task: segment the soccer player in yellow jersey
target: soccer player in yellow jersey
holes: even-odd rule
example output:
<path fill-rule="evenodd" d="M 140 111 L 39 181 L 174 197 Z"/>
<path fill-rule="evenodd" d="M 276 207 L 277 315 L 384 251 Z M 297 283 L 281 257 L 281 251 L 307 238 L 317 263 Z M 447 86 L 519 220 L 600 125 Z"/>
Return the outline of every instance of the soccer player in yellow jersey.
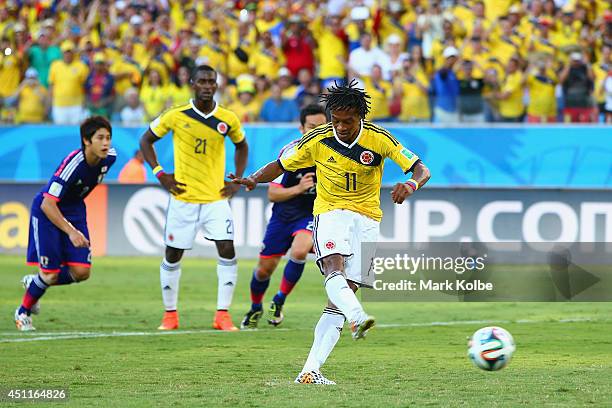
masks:
<path fill-rule="evenodd" d="M 180 262 L 185 249 L 191 249 L 197 232 L 202 229 L 205 238 L 215 242 L 219 257 L 217 268 L 218 284 L 218 301 L 213 327 L 220 330 L 237 331 L 228 312 L 237 280 L 237 266 L 233 241 L 233 223 L 231 210 L 227 200 L 238 191 L 239 186 L 224 182 L 225 148 L 225 138 L 229 137 L 235 145 L 235 172 L 241 176 L 246 166 L 248 147 L 240 122 L 234 113 L 218 105 L 213 99 L 217 86 L 217 73 L 211 66 L 203 65 L 195 68 L 191 76 L 191 84 L 195 98 L 185 104 L 166 111 L 153 121 L 141 139 L 140 146 L 145 158 L 163 187 L 171 193 L 166 217 L 165 236 L 165 257 L 161 264 L 160 273 L 163 303 L 166 311 L 159 330 L 176 330 L 179 325 L 177 306 L 179 283 L 181 273 Z M 165 173 L 159 164 L 153 143 L 173 131 L 174 158 L 175 174 Z"/>
<path fill-rule="evenodd" d="M 230 175 L 235 183 L 244 185 L 251 191 L 259 182 L 270 182 L 286 171 L 294 171 L 301 168 L 315 166 L 317 181 L 317 197 L 314 204 L 314 243 L 318 266 L 325 277 L 325 288 L 329 301 L 315 329 L 314 342 L 304 368 L 295 380 L 299 383 L 334 384 L 320 373 L 320 367 L 326 360 L 339 338 L 345 319 L 349 322 L 354 340 L 363 338 L 375 322 L 373 317 L 367 315 L 354 293 L 361 286 L 372 286 L 373 278 L 368 265 L 361 265 L 361 242 L 376 242 L 379 234 L 379 224 L 382 217 L 380 206 L 380 195 L 384 158 L 391 158 L 407 173 L 412 172 L 412 178 L 405 183 L 396 183 L 390 196 L 394 203 L 400 204 L 430 179 L 430 172 L 417 156 L 398 142 L 387 130 L 364 119 L 369 111 L 369 96 L 352 81 L 349 85 L 338 85 L 328 88 L 329 93 L 322 97 L 331 116 L 331 123 L 320 126 L 305 134 L 296 146 L 285 151 L 282 156 L 246 178 Z M 364 254 L 366 260 L 375 254 Z"/>

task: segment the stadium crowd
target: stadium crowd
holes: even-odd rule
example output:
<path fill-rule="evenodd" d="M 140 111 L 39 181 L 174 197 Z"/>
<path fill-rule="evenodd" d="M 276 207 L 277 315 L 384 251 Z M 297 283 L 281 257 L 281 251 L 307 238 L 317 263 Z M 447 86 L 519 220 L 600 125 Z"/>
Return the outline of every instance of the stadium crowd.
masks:
<path fill-rule="evenodd" d="M 198 0 L 119 0 L 115 1 L 35 0 L 0 0 L 0 100 L 2 122 L 31 123 L 50 121 L 59 124 L 75 124 L 90 114 L 101 114 L 127 126 L 146 123 L 170 106 L 186 103 L 190 97 L 189 74 L 195 65 L 208 64 L 219 72 L 219 87 L 216 100 L 235 112 L 242 121 L 297 121 L 299 108 L 318 100 L 319 93 L 335 82 L 357 77 L 371 97 L 370 120 L 413 122 L 583 122 L 612 121 L 612 0 L 441 0 L 304 0 L 300 1 Z"/>

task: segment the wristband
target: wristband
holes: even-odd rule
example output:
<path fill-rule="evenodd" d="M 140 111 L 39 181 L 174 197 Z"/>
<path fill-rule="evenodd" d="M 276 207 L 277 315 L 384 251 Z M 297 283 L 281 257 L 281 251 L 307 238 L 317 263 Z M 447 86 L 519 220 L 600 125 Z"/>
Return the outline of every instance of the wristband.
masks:
<path fill-rule="evenodd" d="M 159 165 L 152 169 L 153 174 L 158 178 L 162 175 L 165 174 L 162 167 Z"/>
<path fill-rule="evenodd" d="M 418 182 L 417 181 L 413 179 L 409 179 L 405 184 L 406 184 L 411 187 L 414 191 L 418 190 L 419 186 Z"/>

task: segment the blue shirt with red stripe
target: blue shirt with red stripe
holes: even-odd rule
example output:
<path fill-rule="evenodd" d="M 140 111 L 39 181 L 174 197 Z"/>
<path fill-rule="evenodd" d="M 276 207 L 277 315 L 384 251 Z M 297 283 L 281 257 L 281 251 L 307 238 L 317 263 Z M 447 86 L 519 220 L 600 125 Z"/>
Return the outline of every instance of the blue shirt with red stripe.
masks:
<path fill-rule="evenodd" d="M 45 196 L 56 201 L 61 212 L 66 218 L 75 219 L 86 219 L 86 213 L 84 200 L 98 184 L 102 182 L 105 175 L 116 161 L 116 149 L 110 148 L 107 157 L 94 166 L 89 166 L 86 161 L 84 150 L 79 149 L 73 151 L 64 158 L 44 188 L 35 196 L 32 206 L 33 215 L 45 216 L 40 207 Z"/>
<path fill-rule="evenodd" d="M 273 216 L 284 222 L 292 222 L 305 217 L 312 217 L 313 207 L 316 196 L 316 186 L 313 187 L 301 194 L 286 201 L 274 203 L 272 210 Z M 286 172 L 278 178 L 272 183 L 284 188 L 288 188 L 299 184 L 302 177 L 306 174 L 315 172 L 315 167 L 300 169 L 294 172 Z M 291 148 L 297 144 L 300 139 L 293 141 L 282 148 L 279 157 L 282 156 L 283 152 Z"/>

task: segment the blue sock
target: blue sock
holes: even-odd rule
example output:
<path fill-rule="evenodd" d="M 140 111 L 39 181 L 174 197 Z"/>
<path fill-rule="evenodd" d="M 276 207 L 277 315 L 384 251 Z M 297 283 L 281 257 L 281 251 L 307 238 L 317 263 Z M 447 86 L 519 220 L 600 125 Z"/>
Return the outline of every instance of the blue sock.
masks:
<path fill-rule="evenodd" d="M 269 278 L 265 280 L 259 280 L 256 275 L 258 269 L 255 269 L 251 281 L 250 288 L 251 290 L 252 310 L 262 310 L 262 300 L 265 293 L 269 285 Z"/>
<path fill-rule="evenodd" d="M 274 302 L 278 304 L 284 304 L 287 296 L 292 290 L 295 285 L 301 277 L 305 266 L 305 260 L 298 261 L 290 258 L 286 265 L 284 269 L 283 276 L 280 284 L 280 288 L 278 292 L 273 299 Z"/>
<path fill-rule="evenodd" d="M 56 283 L 53 285 L 67 285 L 75 282 L 75 281 L 69 270 L 70 268 L 66 265 L 60 267 L 60 272 L 58 275 L 58 279 Z"/>
<path fill-rule="evenodd" d="M 19 309 L 18 314 L 27 313 L 25 314 L 30 315 L 32 306 L 43 296 L 48 286 L 42 279 L 39 273 L 33 280 L 26 291 L 21 305 Z"/>

